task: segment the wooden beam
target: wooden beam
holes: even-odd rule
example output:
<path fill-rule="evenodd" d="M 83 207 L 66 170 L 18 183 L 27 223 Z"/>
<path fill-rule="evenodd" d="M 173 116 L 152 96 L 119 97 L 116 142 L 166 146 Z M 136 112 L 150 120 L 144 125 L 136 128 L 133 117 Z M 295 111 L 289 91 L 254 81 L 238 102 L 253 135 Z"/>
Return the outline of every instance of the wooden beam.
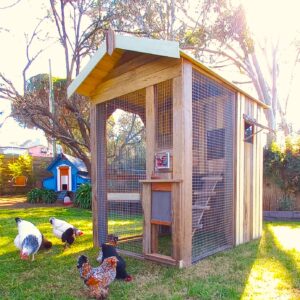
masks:
<path fill-rule="evenodd" d="M 114 31 L 110 28 L 106 31 L 106 45 L 107 53 L 111 56 L 113 54 L 115 47 L 115 35 Z"/>
<path fill-rule="evenodd" d="M 180 61 L 176 59 L 164 58 L 160 59 L 145 65 L 139 67 L 135 69 L 125 73 L 115 78 L 110 79 L 106 81 L 99 85 L 95 91 L 92 96 L 92 101 L 95 103 L 100 103 L 135 91 L 175 77 L 181 74 Z"/>
<path fill-rule="evenodd" d="M 76 78 L 75 78 L 69 86 L 67 90 L 67 94 L 68 98 L 77 91 L 78 87 L 83 83 L 98 63 L 104 56 L 106 53 L 106 45 L 102 44 L 100 47 L 89 62 Z"/>
<path fill-rule="evenodd" d="M 153 39 L 136 37 L 130 36 L 126 36 L 116 35 L 116 48 L 125 50 L 145 53 L 160 56 L 176 58 L 180 58 L 179 49 L 179 43 L 175 41 L 157 40 Z"/>
<path fill-rule="evenodd" d="M 174 191 L 174 198 L 175 214 L 174 219 L 175 225 L 176 245 L 179 257 L 182 262 L 182 266 L 189 266 L 192 262 L 192 158 L 192 74 L 192 64 L 182 60 L 182 75 L 173 79 L 173 130 L 174 134 L 173 139 L 173 175 L 174 179 L 182 179 L 181 189 L 181 193 Z"/>
<path fill-rule="evenodd" d="M 108 201 L 129 201 L 127 202 L 134 201 L 139 201 L 141 200 L 140 193 L 108 193 Z"/>
<path fill-rule="evenodd" d="M 108 210 L 107 203 L 107 175 L 106 164 L 107 160 L 106 145 L 106 122 L 105 105 L 97 105 L 97 129 L 95 138 L 97 143 L 97 151 L 93 154 L 97 156 L 97 175 L 95 183 L 97 186 L 98 212 L 98 239 L 100 245 L 106 241 L 108 229 L 108 225 L 107 210 Z"/>
<path fill-rule="evenodd" d="M 155 134 L 155 117 L 154 94 L 154 86 L 146 87 L 146 178 L 151 180 L 151 176 L 154 169 Z M 151 188 L 151 184 L 143 184 L 143 189 L 142 200 L 144 216 L 144 224 L 143 247 L 143 254 L 150 254 L 151 252 L 151 235 L 151 194 L 152 196 Z"/>
<path fill-rule="evenodd" d="M 97 176 L 97 162 L 98 158 L 96 154 L 97 152 L 97 137 L 96 132 L 97 132 L 96 128 L 98 119 L 97 116 L 97 109 L 96 105 L 91 105 L 90 112 L 90 122 L 91 126 L 90 130 L 91 140 L 91 171 L 92 193 L 92 202 L 93 224 L 93 243 L 94 247 L 98 247 L 99 245 L 98 227 L 99 225 L 98 216 L 98 212 L 99 208 L 97 198 L 98 193 Z"/>

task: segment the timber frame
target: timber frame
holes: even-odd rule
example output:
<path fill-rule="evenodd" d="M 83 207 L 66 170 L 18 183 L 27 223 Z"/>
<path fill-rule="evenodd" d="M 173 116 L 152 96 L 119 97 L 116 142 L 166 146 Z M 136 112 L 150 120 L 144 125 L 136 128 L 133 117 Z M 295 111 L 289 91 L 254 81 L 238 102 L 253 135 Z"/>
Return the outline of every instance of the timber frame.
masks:
<path fill-rule="evenodd" d="M 193 226 L 193 207 L 192 199 L 194 194 L 193 181 L 193 115 L 193 97 L 192 90 L 194 71 L 208 78 L 234 95 L 231 119 L 233 128 L 231 134 L 233 140 L 232 207 L 231 212 L 233 220 L 232 227 L 232 238 L 231 247 L 261 236 L 262 230 L 262 140 L 259 134 L 253 136 L 253 146 L 244 142 L 245 115 L 256 121 L 251 124 L 262 126 L 263 110 L 269 108 L 266 104 L 246 93 L 236 86 L 180 50 L 177 42 L 156 40 L 118 35 L 109 30 L 105 41 L 88 64 L 68 88 L 68 97 L 76 93 L 89 97 L 91 106 L 91 136 L 93 231 L 94 246 L 98 246 L 106 240 L 108 230 L 107 217 L 107 198 L 113 199 L 114 195 L 108 196 L 108 191 L 98 183 L 106 180 L 106 154 L 105 114 L 100 105 L 118 97 L 141 90 L 145 90 L 145 115 L 141 118 L 147 120 L 146 131 L 146 179 L 140 181 L 143 186 L 142 199 L 144 216 L 143 243 L 143 254 L 136 256 L 163 263 L 184 267 L 189 266 L 198 259 L 193 258 L 192 248 L 194 231 Z M 156 124 L 155 101 L 155 85 L 171 79 L 172 88 L 173 144 L 171 152 L 173 170 L 155 175 L 154 157 L 157 150 L 155 146 L 155 128 Z M 171 224 L 173 249 L 171 257 L 162 255 L 153 250 L 157 248 L 154 235 L 159 231 L 151 219 L 151 198 L 156 184 L 167 185 L 171 194 L 172 210 L 172 220 Z M 132 104 L 132 112 L 136 109 Z M 216 190 L 210 193 L 217 194 Z"/>

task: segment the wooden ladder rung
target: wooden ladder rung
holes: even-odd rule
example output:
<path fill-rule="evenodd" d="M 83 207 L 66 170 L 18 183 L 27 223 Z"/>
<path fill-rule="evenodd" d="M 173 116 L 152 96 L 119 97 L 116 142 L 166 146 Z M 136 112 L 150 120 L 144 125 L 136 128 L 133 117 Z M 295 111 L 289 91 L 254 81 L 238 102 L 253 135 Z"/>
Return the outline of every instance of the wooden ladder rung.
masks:
<path fill-rule="evenodd" d="M 220 176 L 207 176 L 207 177 L 205 176 L 200 178 L 202 179 L 200 180 L 211 181 L 222 181 L 223 178 Z"/>
<path fill-rule="evenodd" d="M 209 210 L 210 208 L 210 206 L 197 205 L 193 205 L 192 208 L 198 210 Z"/>
<path fill-rule="evenodd" d="M 193 194 L 194 195 L 205 197 L 209 197 L 217 195 L 216 194 L 216 192 L 214 191 L 194 191 Z"/>
<path fill-rule="evenodd" d="M 196 231 L 194 230 L 202 229 L 203 228 L 203 224 L 202 223 L 195 226 L 193 226 L 193 230 Z"/>

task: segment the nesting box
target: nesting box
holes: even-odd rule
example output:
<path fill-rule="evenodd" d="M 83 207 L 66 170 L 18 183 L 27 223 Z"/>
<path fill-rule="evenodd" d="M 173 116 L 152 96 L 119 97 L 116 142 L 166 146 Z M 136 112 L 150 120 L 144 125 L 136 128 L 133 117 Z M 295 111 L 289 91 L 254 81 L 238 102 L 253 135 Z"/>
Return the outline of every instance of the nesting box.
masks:
<path fill-rule="evenodd" d="M 181 267 L 188 266 L 207 256 L 262 236 L 262 166 L 263 162 L 261 134 L 256 133 L 265 127 L 261 124 L 263 111 L 267 106 L 212 71 L 179 49 L 178 43 L 174 42 L 116 35 L 109 33 L 106 40 L 88 64 L 68 88 L 69 97 L 75 92 L 89 97 L 91 105 L 91 140 L 94 242 L 97 246 L 106 241 L 108 235 L 113 234 L 119 237 L 119 247 L 122 253 Z"/>

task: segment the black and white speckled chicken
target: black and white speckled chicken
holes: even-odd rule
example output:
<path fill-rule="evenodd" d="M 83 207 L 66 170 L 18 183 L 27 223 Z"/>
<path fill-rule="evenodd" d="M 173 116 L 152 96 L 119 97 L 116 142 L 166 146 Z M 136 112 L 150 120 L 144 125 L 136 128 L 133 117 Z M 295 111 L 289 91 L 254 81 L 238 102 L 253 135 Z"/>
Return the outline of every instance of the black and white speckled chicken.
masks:
<path fill-rule="evenodd" d="M 36 226 L 30 222 L 23 220 L 20 218 L 15 218 L 18 228 L 18 234 L 14 241 L 15 246 L 20 250 L 20 258 L 24 260 L 29 258 L 32 254 L 32 262 L 34 259 L 34 257 L 40 248 L 50 249 L 52 247 L 52 243 L 44 238 L 44 237 Z"/>

